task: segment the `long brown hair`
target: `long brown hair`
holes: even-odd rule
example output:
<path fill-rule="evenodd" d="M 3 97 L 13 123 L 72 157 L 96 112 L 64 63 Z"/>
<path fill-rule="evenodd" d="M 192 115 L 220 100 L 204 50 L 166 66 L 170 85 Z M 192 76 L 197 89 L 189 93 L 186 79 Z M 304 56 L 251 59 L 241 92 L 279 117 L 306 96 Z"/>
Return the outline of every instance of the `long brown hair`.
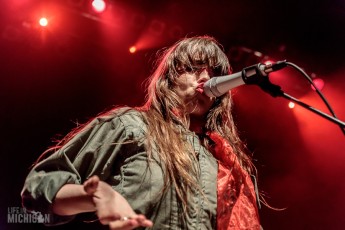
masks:
<path fill-rule="evenodd" d="M 189 132 L 188 128 L 189 122 L 189 115 L 182 112 L 186 109 L 184 104 L 175 92 L 176 80 L 182 71 L 193 71 L 193 68 L 201 65 L 205 65 L 217 71 L 217 74 L 224 75 L 231 73 L 231 68 L 227 57 L 222 48 L 214 38 L 207 36 L 199 36 L 197 37 L 185 38 L 179 41 L 168 49 L 164 50 L 157 60 L 156 69 L 151 76 L 149 80 L 148 90 L 146 103 L 139 110 L 145 111 L 148 128 L 147 138 L 149 157 L 154 147 L 158 152 L 161 160 L 166 168 L 165 181 L 165 189 L 172 185 L 176 189 L 176 193 L 183 206 L 184 211 L 186 211 L 189 192 L 199 187 L 197 182 L 198 174 L 198 167 L 192 167 L 196 159 L 195 153 L 185 139 L 185 134 Z M 252 161 L 245 152 L 245 146 L 240 139 L 231 114 L 232 102 L 230 92 L 216 99 L 206 118 L 206 124 L 203 128 L 205 133 L 208 131 L 216 132 L 226 139 L 233 148 L 241 164 L 250 174 L 253 169 Z M 208 148 L 210 140 L 204 138 L 204 145 Z M 177 115 L 176 110 L 180 111 Z M 153 142 L 155 146 L 151 146 Z"/>
<path fill-rule="evenodd" d="M 175 188 L 178 198 L 181 202 L 184 212 L 187 210 L 187 202 L 189 193 L 197 188 L 201 192 L 197 182 L 198 174 L 198 169 L 195 163 L 197 161 L 195 153 L 192 148 L 185 139 L 188 132 L 189 121 L 189 117 L 184 104 L 175 92 L 176 80 L 182 71 L 193 71 L 193 69 L 201 65 L 206 65 L 216 71 L 218 75 L 225 75 L 231 73 L 231 69 L 228 59 L 221 46 L 214 38 L 207 36 L 199 36 L 197 37 L 185 38 L 179 41 L 169 48 L 162 51 L 156 62 L 156 69 L 148 80 L 147 96 L 146 101 L 143 106 L 136 108 L 143 113 L 145 119 L 148 125 L 148 131 L 146 135 L 147 141 L 146 141 L 149 160 L 155 150 L 159 154 L 159 158 L 166 170 L 164 181 L 163 193 L 172 186 Z M 252 173 L 254 168 L 250 158 L 246 153 L 246 147 L 240 139 L 231 114 L 232 103 L 231 94 L 228 93 L 216 99 L 212 107 L 206 116 L 206 122 L 203 128 L 205 133 L 209 131 L 218 133 L 229 142 L 243 167 L 248 173 Z M 57 151 L 83 129 L 88 128 L 87 124 L 78 127 L 66 136 L 53 147 L 49 149 L 39 157 L 35 164 L 45 158 L 50 153 Z M 105 116 L 116 112 L 116 108 L 100 115 Z M 210 143 L 210 139 L 204 138 L 204 143 L 205 147 L 209 147 Z"/>

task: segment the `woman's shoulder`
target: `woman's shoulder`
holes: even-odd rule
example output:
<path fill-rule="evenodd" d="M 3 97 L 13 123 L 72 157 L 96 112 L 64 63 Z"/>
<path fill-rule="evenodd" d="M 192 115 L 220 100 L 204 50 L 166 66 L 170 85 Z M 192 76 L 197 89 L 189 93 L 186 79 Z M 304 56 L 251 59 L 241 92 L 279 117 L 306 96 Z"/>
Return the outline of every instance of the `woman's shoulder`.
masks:
<path fill-rule="evenodd" d="M 73 132 L 72 136 L 76 135 L 90 135 L 91 133 L 100 132 L 107 135 L 111 132 L 121 133 L 129 138 L 134 138 L 145 137 L 147 130 L 147 125 L 145 121 L 145 117 L 144 112 L 139 109 L 134 108 L 130 107 L 116 107 L 100 114 L 94 118 L 84 125 L 79 127 Z"/>
<path fill-rule="evenodd" d="M 142 112 L 135 108 L 131 107 L 117 107 L 105 113 L 98 117 L 100 119 L 106 121 L 114 121 L 121 120 L 122 122 L 129 123 L 140 123 L 144 122 L 144 119 L 143 112 Z"/>
<path fill-rule="evenodd" d="M 122 126 L 126 129 L 129 128 L 133 129 L 134 128 L 138 128 L 144 130 L 146 130 L 146 125 L 144 117 L 144 112 L 132 107 L 117 107 L 97 117 L 98 122 L 103 123 L 103 122 L 110 123 L 114 126 Z"/>

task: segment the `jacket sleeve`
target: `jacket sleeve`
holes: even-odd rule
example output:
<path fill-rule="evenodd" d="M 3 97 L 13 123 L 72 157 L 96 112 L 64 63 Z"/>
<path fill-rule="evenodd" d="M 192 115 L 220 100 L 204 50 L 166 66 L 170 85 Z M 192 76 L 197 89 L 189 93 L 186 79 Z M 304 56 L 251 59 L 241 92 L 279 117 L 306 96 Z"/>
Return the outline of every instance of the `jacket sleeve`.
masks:
<path fill-rule="evenodd" d="M 111 167 L 118 156 L 125 151 L 133 151 L 135 148 L 134 136 L 133 132 L 127 132 L 122 119 L 115 117 L 112 118 L 106 117 L 95 119 L 91 122 L 59 150 L 33 167 L 27 177 L 21 194 L 23 206 L 29 210 L 41 212 L 43 214 L 49 214 L 49 223 L 46 225 L 54 225 L 66 223 L 72 220 L 75 216 L 58 216 L 52 212 L 52 203 L 56 194 L 63 185 L 68 184 L 81 184 L 88 178 L 93 175 L 98 175 L 101 180 L 106 180 L 110 173 Z M 128 144 L 120 144 L 125 142 Z"/>

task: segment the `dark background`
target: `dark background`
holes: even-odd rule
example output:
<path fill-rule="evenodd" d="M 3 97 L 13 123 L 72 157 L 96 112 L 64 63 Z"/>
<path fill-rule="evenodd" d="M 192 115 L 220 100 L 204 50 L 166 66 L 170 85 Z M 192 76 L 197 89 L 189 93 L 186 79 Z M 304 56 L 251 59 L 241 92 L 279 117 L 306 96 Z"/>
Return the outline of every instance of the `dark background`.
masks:
<path fill-rule="evenodd" d="M 285 59 L 303 68 L 311 77 L 324 79 L 325 85 L 322 91 L 341 120 L 345 120 L 344 96 L 345 78 L 344 56 L 345 48 L 345 2 L 341 0 L 302 1 L 292 0 L 261 0 L 257 1 L 241 0 L 216 1 L 206 0 L 193 1 L 189 0 L 128 0 L 110 1 L 105 12 L 101 14 L 93 13 L 87 0 L 10 0 L 2 0 L 0 12 L 0 82 L 1 178 L 2 182 L 1 191 L 0 229 L 47 229 L 38 224 L 7 224 L 8 207 L 21 207 L 20 192 L 31 164 L 47 148 L 52 145 L 53 140 L 64 135 L 78 123 L 82 123 L 115 105 L 139 106 L 144 100 L 145 93 L 143 83 L 150 73 L 157 50 L 170 45 L 182 37 L 196 35 L 213 35 L 224 47 L 236 72 L 247 66 L 267 60 L 275 61 Z M 255 163 L 259 172 L 259 188 L 264 193 L 269 204 L 276 208 L 286 208 L 280 212 L 264 207 L 260 211 L 262 223 L 265 230 L 280 229 L 345 229 L 345 166 L 345 137 L 336 125 L 299 106 L 289 110 L 287 100 L 270 96 L 256 86 L 240 86 L 234 90 L 234 114 L 242 138 L 254 154 Z M 290 68 L 269 74 L 271 81 L 281 86 L 286 92 L 312 106 L 327 112 L 321 100 L 302 76 Z M 38 27 L 37 20 L 42 16 L 49 18 L 49 24 L 45 29 Z M 75 224 L 51 229 L 90 228 L 86 225 Z M 127 49 L 135 43 L 138 47 L 137 53 L 130 54 Z M 254 56 L 254 51 L 262 52 L 261 57 Z"/>

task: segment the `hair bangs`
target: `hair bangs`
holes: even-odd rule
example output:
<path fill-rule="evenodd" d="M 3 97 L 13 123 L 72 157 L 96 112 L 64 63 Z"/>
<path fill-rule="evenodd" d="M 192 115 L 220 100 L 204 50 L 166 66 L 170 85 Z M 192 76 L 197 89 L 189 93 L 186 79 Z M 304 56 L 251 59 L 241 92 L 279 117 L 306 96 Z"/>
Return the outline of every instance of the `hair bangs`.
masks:
<path fill-rule="evenodd" d="M 204 39 L 208 37 L 195 37 L 188 41 L 189 42 L 183 41 L 177 45 L 174 51 L 174 64 L 177 72 L 192 70 L 199 67 L 205 67 L 215 69 L 219 69 L 219 74 L 228 74 L 230 71 L 230 66 L 227 57 L 224 53 L 220 45 L 212 38 Z"/>

